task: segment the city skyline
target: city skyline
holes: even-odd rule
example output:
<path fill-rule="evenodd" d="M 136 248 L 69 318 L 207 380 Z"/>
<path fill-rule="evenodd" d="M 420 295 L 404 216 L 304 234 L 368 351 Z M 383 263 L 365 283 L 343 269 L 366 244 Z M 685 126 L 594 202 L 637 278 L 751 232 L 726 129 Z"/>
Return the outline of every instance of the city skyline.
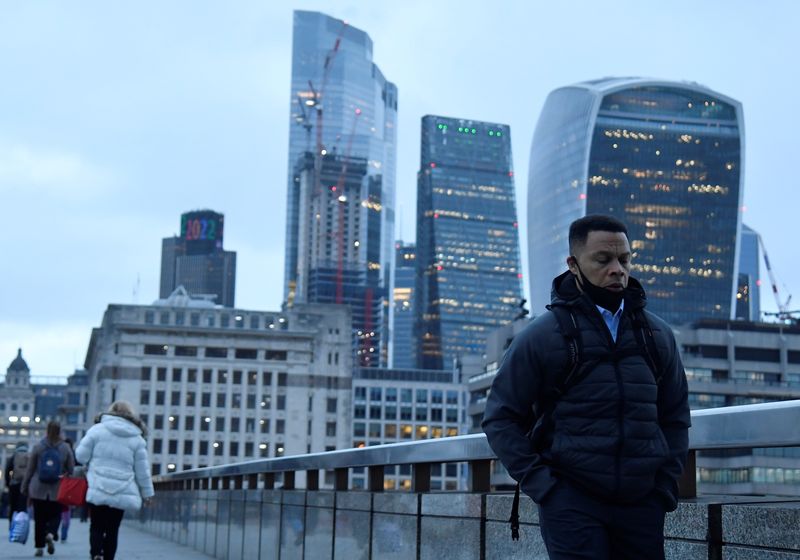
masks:
<path fill-rule="evenodd" d="M 744 221 L 763 236 L 783 299 L 800 291 L 800 265 L 786 231 L 794 216 L 797 199 L 790 175 L 798 117 L 791 108 L 798 78 L 786 70 L 799 42 L 791 26 L 800 8 L 791 2 L 774 3 L 770 11 L 747 3 L 696 5 L 688 2 L 646 7 L 630 1 L 609 7 L 581 4 L 546 7 L 511 1 L 503 10 L 477 3 L 410 3 L 401 11 L 355 2 L 297 2 L 263 6 L 255 2 L 238 5 L 235 10 L 178 3 L 165 7 L 154 3 L 125 8 L 89 3 L 69 9 L 54 2 L 3 7 L 0 28 L 0 68 L 9 83 L 0 96 L 4 117 L 0 137 L 0 197 L 10 211 L 2 227 L 2 248 L 12 264 L 0 284 L 0 352 L 12 357 L 21 346 L 34 375 L 67 375 L 83 363 L 91 331 L 109 303 L 150 303 L 158 297 L 160 239 L 176 229 L 174 216 L 189 208 L 211 207 L 225 214 L 227 244 L 238 251 L 237 305 L 247 309 L 277 309 L 281 301 L 285 227 L 285 200 L 292 9 L 318 10 L 365 30 L 375 43 L 374 58 L 399 89 L 397 181 L 398 239 L 413 241 L 419 121 L 423 114 L 459 115 L 511 125 L 518 209 L 527 207 L 528 154 L 534 127 L 548 92 L 559 87 L 604 76 L 640 76 L 695 81 L 740 100 L 745 108 Z M 520 223 L 523 267 L 527 286 L 527 230 L 524 217 Z M 776 309 L 765 281 L 761 308 Z M 715 32 L 708 22 L 724 24 L 725 32 Z"/>

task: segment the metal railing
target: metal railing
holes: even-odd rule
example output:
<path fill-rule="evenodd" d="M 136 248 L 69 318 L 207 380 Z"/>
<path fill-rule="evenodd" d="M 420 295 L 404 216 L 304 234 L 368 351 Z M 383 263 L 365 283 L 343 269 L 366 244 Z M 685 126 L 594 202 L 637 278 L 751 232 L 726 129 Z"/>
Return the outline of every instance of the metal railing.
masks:
<path fill-rule="evenodd" d="M 412 465 L 412 492 L 430 492 L 431 466 L 435 464 L 463 462 L 468 463 L 470 488 L 474 492 L 490 492 L 490 465 L 495 456 L 483 433 L 446 438 L 389 444 L 368 447 L 244 462 L 189 470 L 155 477 L 156 486 L 166 489 L 275 488 L 276 475 L 282 475 L 282 489 L 295 489 L 295 472 L 306 471 L 306 490 L 319 490 L 319 470 L 334 471 L 334 490 L 348 490 L 349 469 L 366 466 L 368 473 L 368 491 L 379 492 L 384 491 L 384 470 L 387 466 Z M 684 477 L 680 484 L 682 497 L 696 496 L 695 455 L 697 451 L 719 449 L 783 447 L 800 446 L 800 400 L 787 401 L 726 407 L 691 411 L 692 425 L 689 434 L 690 453 Z"/>

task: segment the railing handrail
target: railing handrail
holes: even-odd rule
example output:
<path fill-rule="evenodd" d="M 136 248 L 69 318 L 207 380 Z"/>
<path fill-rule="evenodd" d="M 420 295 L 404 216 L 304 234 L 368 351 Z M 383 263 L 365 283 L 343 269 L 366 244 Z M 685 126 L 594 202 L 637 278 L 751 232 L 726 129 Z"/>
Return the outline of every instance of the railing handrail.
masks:
<path fill-rule="evenodd" d="M 437 439 L 421 440 L 276 458 L 257 459 L 250 461 L 188 470 L 156 476 L 156 482 L 176 481 L 294 471 L 325 470 L 393 465 L 480 461 L 496 458 L 483 433 Z M 692 424 L 689 433 L 689 449 L 698 450 L 800 446 L 800 400 L 785 401 L 696 410 L 691 412 Z"/>

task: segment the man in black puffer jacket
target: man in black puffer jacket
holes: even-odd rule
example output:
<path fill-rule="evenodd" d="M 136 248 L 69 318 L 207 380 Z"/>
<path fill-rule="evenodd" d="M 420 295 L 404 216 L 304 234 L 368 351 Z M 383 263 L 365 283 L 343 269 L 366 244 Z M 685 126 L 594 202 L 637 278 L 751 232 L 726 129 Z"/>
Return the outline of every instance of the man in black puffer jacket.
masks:
<path fill-rule="evenodd" d="M 585 368 L 577 382 L 557 397 L 552 386 L 569 361 L 567 341 L 553 310 L 542 314 L 516 336 L 504 358 L 487 400 L 483 427 L 492 448 L 525 493 L 538 504 L 542 536 L 551 560 L 574 559 L 664 559 L 663 530 L 665 513 L 677 508 L 677 484 L 687 459 L 690 418 L 686 378 L 672 331 L 664 321 L 643 309 L 647 300 L 640 284 L 629 276 L 631 253 L 625 225 L 610 216 L 589 215 L 570 225 L 568 271 L 553 280 L 552 307 L 563 307 L 575 324 L 581 343 L 581 361 Z M 657 351 L 648 356 L 637 332 L 643 314 Z"/>

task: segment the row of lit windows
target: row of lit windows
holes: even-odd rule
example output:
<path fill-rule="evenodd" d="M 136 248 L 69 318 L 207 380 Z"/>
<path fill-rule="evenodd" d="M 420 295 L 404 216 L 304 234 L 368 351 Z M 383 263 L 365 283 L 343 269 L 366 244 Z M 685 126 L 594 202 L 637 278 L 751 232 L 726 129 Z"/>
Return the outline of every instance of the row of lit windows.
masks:
<path fill-rule="evenodd" d="M 410 491 L 412 487 L 412 483 L 410 478 L 394 479 L 396 478 L 384 478 L 384 490 L 397 490 Z M 448 491 L 454 491 L 458 489 L 458 483 L 454 480 L 437 480 L 432 478 L 430 481 L 430 490 L 435 491 L 445 490 Z M 359 477 L 354 476 L 352 480 L 352 488 L 356 490 L 366 489 L 366 481 L 363 477 Z"/>
<path fill-rule="evenodd" d="M 215 369 L 203 369 L 201 378 L 203 384 L 211 384 L 215 378 L 218 385 L 231 383 L 235 385 L 242 385 L 244 380 L 248 386 L 259 386 L 259 380 L 262 386 L 272 386 L 273 373 L 269 371 L 258 372 L 252 370 L 245 373 L 241 370 L 233 370 L 232 373 L 225 369 L 217 369 L 214 377 Z M 153 368 L 145 365 L 141 370 L 141 380 L 163 382 L 170 381 L 174 383 L 180 383 L 184 378 L 184 368 L 172 368 L 171 375 L 168 376 L 168 369 L 164 367 Z M 185 371 L 185 378 L 188 383 L 196 383 L 198 379 L 198 369 L 188 367 Z M 276 375 L 278 387 L 286 387 L 288 378 L 288 373 L 280 372 Z"/>
<path fill-rule="evenodd" d="M 224 442 L 215 442 L 212 445 L 213 455 L 209 455 L 207 446 L 205 446 L 206 452 L 198 454 L 200 458 L 207 460 L 211 459 L 213 463 L 219 463 L 223 457 L 225 462 L 238 457 L 239 453 L 239 448 L 236 442 L 229 442 L 229 452 L 226 457 L 224 450 Z M 247 459 L 259 457 L 264 458 L 269 457 L 270 446 L 268 442 L 263 442 L 258 444 L 258 455 L 255 455 L 255 451 L 252 443 L 249 442 L 244 445 L 244 454 L 242 458 Z M 275 444 L 275 457 L 282 457 L 285 450 L 283 443 L 279 442 Z M 152 474 L 155 475 L 161 474 L 162 465 L 159 461 L 152 464 Z M 166 463 L 166 472 L 175 472 L 177 469 L 177 463 Z M 184 463 L 181 469 L 186 470 L 193 468 L 193 465 Z M 204 461 L 195 465 L 201 469 L 207 466 Z M 200 442 L 202 448 L 202 444 L 207 442 Z"/>
<path fill-rule="evenodd" d="M 181 406 L 192 407 L 196 406 L 207 407 L 212 407 L 212 392 L 201 392 L 199 402 L 194 392 L 188 392 L 181 398 L 181 391 L 170 391 L 170 406 Z M 261 399 L 257 399 L 255 394 L 249 394 L 243 399 L 242 394 L 234 393 L 230 395 L 230 407 L 234 409 L 241 409 L 244 402 L 245 408 L 253 410 L 257 408 L 272 408 L 272 396 L 268 394 L 262 395 Z M 166 404 L 166 391 L 158 390 L 152 392 L 148 389 L 141 389 L 140 394 L 140 402 L 142 406 L 154 405 L 161 406 Z M 215 404 L 216 408 L 226 408 L 228 404 L 227 393 L 217 393 Z M 279 393 L 276 397 L 276 410 L 285 410 L 286 396 Z M 151 396 L 154 397 L 151 403 Z"/>
<path fill-rule="evenodd" d="M 286 328 L 287 324 L 286 318 L 281 316 L 269 316 L 249 315 L 247 322 L 244 315 L 240 314 L 230 315 L 224 312 L 218 316 L 214 314 L 202 314 L 198 312 L 189 312 L 187 324 L 187 313 L 183 311 L 175 311 L 173 315 L 170 311 L 161 311 L 147 310 L 144 314 L 144 323 L 150 325 L 155 324 L 157 314 L 159 325 L 193 326 L 216 327 L 226 328 L 233 327 L 243 329 L 248 321 L 250 329 L 259 329 L 263 325 L 264 329 Z"/>
<path fill-rule="evenodd" d="M 358 386 L 354 388 L 354 398 L 356 402 L 365 401 L 369 394 L 369 401 L 378 402 L 382 401 L 385 394 L 385 402 L 398 402 L 398 395 L 401 403 L 411 403 L 414 395 L 417 403 L 427 403 L 429 398 L 429 389 L 416 389 L 416 391 L 406 388 L 397 388 L 389 387 L 385 388 L 379 387 L 370 387 Z M 430 403 L 439 404 L 443 403 L 445 398 L 448 405 L 458 405 L 458 391 L 446 391 L 434 389 L 430 391 Z"/>
<path fill-rule="evenodd" d="M 458 422 L 458 408 L 449 408 L 444 411 L 440 408 L 433 408 L 421 407 L 401 406 L 399 412 L 399 420 L 431 421 L 438 422 L 444 421 L 451 422 Z M 369 419 L 379 419 L 394 420 L 398 419 L 398 408 L 395 406 L 387 406 L 373 405 L 369 406 L 356 404 L 354 407 L 354 419 L 366 419 L 369 412 Z"/>
<path fill-rule="evenodd" d="M 178 345 L 173 347 L 173 351 L 170 352 L 171 346 L 167 344 L 146 344 L 142 347 L 144 355 L 187 357 L 224 358 L 233 357 L 234 359 L 249 360 L 257 360 L 260 356 L 262 360 L 271 361 L 286 361 L 288 352 L 284 350 L 264 350 L 263 352 L 254 348 L 235 348 L 231 349 L 223 347 L 205 347 L 201 353 L 200 348 L 196 346 L 192 346 Z"/>
<path fill-rule="evenodd" d="M 718 469 L 698 468 L 698 478 L 700 482 L 715 484 L 725 484 L 748 483 L 800 485 L 800 468 L 764 467 L 751 467 L 747 468 L 724 468 Z"/>
<path fill-rule="evenodd" d="M 152 453 L 156 455 L 164 453 L 172 455 L 194 455 L 195 450 L 199 456 L 208 455 L 210 448 L 215 456 L 229 455 L 234 457 L 239 455 L 241 449 L 244 453 L 244 458 L 253 457 L 256 447 L 260 456 L 265 457 L 269 454 L 269 441 L 263 441 L 257 444 L 253 442 L 242 442 L 241 446 L 239 441 L 219 441 L 201 440 L 197 442 L 193 440 L 182 440 L 182 447 L 181 441 L 174 439 L 165 440 L 158 438 L 152 440 Z"/>
<path fill-rule="evenodd" d="M 402 424 L 401 425 L 393 424 L 369 423 L 367 428 L 367 424 L 356 421 L 353 425 L 353 434 L 354 438 L 371 438 L 369 445 L 385 444 L 385 440 L 413 439 L 418 440 L 431 438 L 436 439 L 446 437 L 454 437 L 458 435 L 458 427 L 452 426 L 437 426 Z M 357 439 L 354 442 L 354 447 L 364 447 L 367 442 Z"/>

